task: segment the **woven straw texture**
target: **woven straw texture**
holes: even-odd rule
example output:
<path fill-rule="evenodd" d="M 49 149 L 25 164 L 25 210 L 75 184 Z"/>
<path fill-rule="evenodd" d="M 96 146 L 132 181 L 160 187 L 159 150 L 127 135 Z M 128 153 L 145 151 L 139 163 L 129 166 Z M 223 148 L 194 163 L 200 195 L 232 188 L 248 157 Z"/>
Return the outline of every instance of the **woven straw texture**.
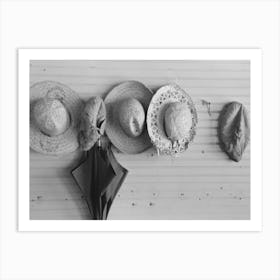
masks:
<path fill-rule="evenodd" d="M 80 114 L 83 107 L 83 102 L 75 92 L 68 87 L 60 83 L 52 81 L 44 81 L 34 84 L 30 89 L 30 147 L 34 150 L 41 153 L 46 154 L 53 155 L 57 155 L 69 153 L 75 151 L 79 146 L 77 135 L 78 135 L 77 126 Z M 33 110 L 33 106 L 39 98 L 51 98 L 58 99 L 66 108 L 70 115 L 70 120 L 71 122 L 69 128 L 63 133 L 57 136 L 51 137 L 42 133 L 35 123 L 34 117 L 32 112 Z"/>
<path fill-rule="evenodd" d="M 151 142 L 147 130 L 145 123 L 144 129 L 141 135 L 137 137 L 131 137 L 126 134 L 122 128 L 119 122 L 119 114 L 118 109 L 120 104 L 124 99 L 129 98 L 134 98 L 138 100 L 142 105 L 144 109 L 146 114 L 150 101 L 152 97 L 152 92 L 145 86 L 141 83 L 136 81 L 129 81 L 120 84 L 112 89 L 106 97 L 105 101 L 107 114 L 106 133 L 109 138 L 115 147 L 124 153 L 133 154 L 141 153 L 147 149 L 151 146 Z"/>
<path fill-rule="evenodd" d="M 80 118 L 79 127 L 79 141 L 81 150 L 87 151 L 91 149 L 98 140 L 104 133 L 106 124 L 106 110 L 104 102 L 102 98 L 98 97 L 91 97 L 86 103 Z"/>
<path fill-rule="evenodd" d="M 152 142 L 155 146 L 159 153 L 170 155 L 179 153 L 184 151 L 187 149 L 189 144 L 193 139 L 195 135 L 197 120 L 197 113 L 191 98 L 185 91 L 175 84 L 170 84 L 160 88 L 153 97 L 147 112 L 147 124 L 148 132 L 150 136 Z M 192 126 L 187 136 L 181 140 L 177 141 L 174 143 L 168 138 L 165 132 L 164 125 L 164 116 L 165 110 L 168 105 L 174 102 L 187 103 L 192 116 Z"/>

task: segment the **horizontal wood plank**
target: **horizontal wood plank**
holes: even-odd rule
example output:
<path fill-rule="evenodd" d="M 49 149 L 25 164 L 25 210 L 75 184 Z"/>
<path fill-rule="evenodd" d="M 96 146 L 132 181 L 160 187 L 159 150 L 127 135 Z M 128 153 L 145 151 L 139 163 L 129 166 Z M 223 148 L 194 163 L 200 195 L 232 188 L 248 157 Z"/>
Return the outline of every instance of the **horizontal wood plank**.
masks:
<path fill-rule="evenodd" d="M 226 154 L 220 149 L 218 138 L 218 120 L 220 112 L 227 102 L 238 101 L 244 104 L 250 115 L 250 63 L 246 61 L 90 61 L 57 61 L 31 61 L 30 66 L 30 84 L 45 80 L 54 80 L 66 84 L 74 90 L 85 100 L 93 96 L 105 97 L 108 92 L 118 83 L 128 80 L 138 80 L 144 83 L 154 92 L 163 85 L 174 82 L 184 88 L 191 96 L 197 109 L 198 117 L 197 135 L 186 152 L 176 157 L 158 156 L 155 149 L 151 148 L 141 154 L 135 155 L 124 155 L 113 149 L 118 161 L 130 171 L 113 204 L 108 219 L 140 220 L 147 219 L 155 220 L 170 219 L 213 219 L 217 220 L 226 219 L 250 219 L 250 149 L 248 145 L 241 162 L 237 163 L 230 160 Z M 90 219 L 88 208 L 82 193 L 71 177 L 70 172 L 82 158 L 81 152 L 76 152 L 63 156 L 45 156 L 30 150 L 30 219 L 63 219 L 67 220 Z M 202 101 L 210 102 L 210 113 Z"/>

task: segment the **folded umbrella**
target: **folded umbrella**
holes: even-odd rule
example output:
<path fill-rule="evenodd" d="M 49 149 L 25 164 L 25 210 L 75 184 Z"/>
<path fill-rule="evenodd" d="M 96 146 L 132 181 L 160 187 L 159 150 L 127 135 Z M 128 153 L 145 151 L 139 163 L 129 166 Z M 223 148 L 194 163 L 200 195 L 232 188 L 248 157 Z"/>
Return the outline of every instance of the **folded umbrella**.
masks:
<path fill-rule="evenodd" d="M 111 149 L 111 145 L 100 146 L 97 142 L 86 154 L 85 158 L 77 167 L 73 169 L 71 173 L 76 182 L 84 194 L 86 200 L 93 219 L 107 219 L 108 214 L 115 197 L 119 190 L 128 172 L 125 168 L 120 165 L 116 159 Z"/>
<path fill-rule="evenodd" d="M 105 205 L 103 209 L 103 217 L 107 217 L 111 206 L 123 182 L 128 172 L 125 168 L 120 165 L 116 159 L 111 149 L 107 149 L 107 156 L 113 169 L 115 173 L 115 176 L 107 186 L 103 193 L 102 197 L 104 202 L 103 205 Z"/>

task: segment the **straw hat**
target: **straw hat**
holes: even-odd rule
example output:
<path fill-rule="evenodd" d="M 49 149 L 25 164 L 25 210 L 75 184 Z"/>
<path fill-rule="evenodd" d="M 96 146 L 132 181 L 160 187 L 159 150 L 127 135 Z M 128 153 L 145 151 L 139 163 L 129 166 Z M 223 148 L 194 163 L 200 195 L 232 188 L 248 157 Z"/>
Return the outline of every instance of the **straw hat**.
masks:
<path fill-rule="evenodd" d="M 195 133 L 197 121 L 197 114 L 193 102 L 188 94 L 176 84 L 170 84 L 160 88 L 153 97 L 148 109 L 147 116 L 147 128 L 152 142 L 160 153 L 170 155 L 182 152 L 188 148 L 188 144 L 193 140 Z"/>
<path fill-rule="evenodd" d="M 107 112 L 106 131 L 107 135 L 115 147 L 119 149 L 122 152 L 132 154 L 136 154 L 142 152 L 151 146 L 150 138 L 147 132 L 146 123 L 146 113 L 152 96 L 152 92 L 147 87 L 141 83 L 136 81 L 129 81 L 120 84 L 112 89 L 106 97 L 105 102 Z"/>
<path fill-rule="evenodd" d="M 91 149 L 104 133 L 105 129 L 106 121 L 106 110 L 104 102 L 101 97 L 91 97 L 86 103 L 83 111 L 81 115 L 79 130 L 79 140 L 80 146 L 82 150 L 87 151 Z"/>
<path fill-rule="evenodd" d="M 239 162 L 242 158 L 242 156 L 250 140 L 250 124 L 248 112 L 246 108 L 242 103 L 234 101 L 226 104 L 223 108 L 218 119 L 218 131 L 219 143 L 222 150 L 227 153 L 230 159 Z"/>
<path fill-rule="evenodd" d="M 66 154 L 74 151 L 79 147 L 78 138 L 77 125 L 81 110 L 83 107 L 83 102 L 75 92 L 68 87 L 57 82 L 49 81 L 45 81 L 34 84 L 30 89 L 30 147 L 34 150 L 41 153 L 52 155 Z"/>

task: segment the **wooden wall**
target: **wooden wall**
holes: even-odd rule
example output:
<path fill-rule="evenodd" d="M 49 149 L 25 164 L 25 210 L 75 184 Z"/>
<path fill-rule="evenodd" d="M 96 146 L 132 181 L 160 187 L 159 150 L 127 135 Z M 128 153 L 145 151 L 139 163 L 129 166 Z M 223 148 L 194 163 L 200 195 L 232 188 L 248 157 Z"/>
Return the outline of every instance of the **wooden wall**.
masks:
<path fill-rule="evenodd" d="M 248 61 L 32 61 L 30 67 L 30 76 L 31 84 L 44 80 L 52 80 L 64 83 L 77 92 L 82 98 L 86 99 L 95 95 L 105 97 L 111 88 L 121 82 L 128 80 L 137 80 L 144 83 L 154 91 L 161 86 L 175 81 L 190 94 L 197 108 L 199 121 L 197 131 L 197 135 L 187 151 L 177 157 L 162 156 L 158 157 L 155 150 L 151 149 L 139 155 L 128 155 L 115 152 L 120 163 L 130 171 L 110 211 L 109 219 L 250 219 L 250 146 L 246 151 L 241 162 L 237 163 L 229 160 L 227 156 L 219 149 L 217 135 L 217 119 L 220 111 L 226 102 L 235 101 L 242 102 L 250 112 L 250 65 Z M 55 157 L 42 155 L 30 150 L 30 219 L 90 219 L 86 204 L 79 189 L 71 177 L 69 171 L 78 163 L 81 153 L 77 152 L 61 157 Z M 211 102 L 211 115 L 207 113 L 207 108 L 201 101 Z"/>

